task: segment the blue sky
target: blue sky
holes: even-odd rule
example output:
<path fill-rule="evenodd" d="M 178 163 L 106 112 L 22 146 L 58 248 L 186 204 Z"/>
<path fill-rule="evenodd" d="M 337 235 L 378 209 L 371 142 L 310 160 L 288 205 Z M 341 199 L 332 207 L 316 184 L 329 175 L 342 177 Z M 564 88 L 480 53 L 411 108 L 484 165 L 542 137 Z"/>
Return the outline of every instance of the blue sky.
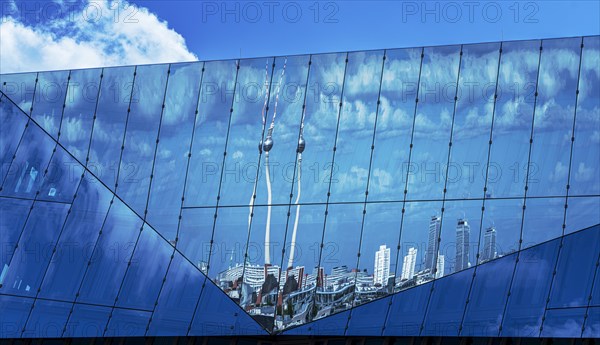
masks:
<path fill-rule="evenodd" d="M 526 39 L 596 35 L 600 33 L 600 4 L 595 1 L 536 1 L 516 2 L 486 1 L 457 2 L 383 1 L 247 1 L 107 1 L 103 0 L 73 1 L 57 0 L 51 1 L 3 0 L 0 14 L 2 59 L 0 73 L 182 61 L 224 59 L 389 48 Z"/>
<path fill-rule="evenodd" d="M 226 2 L 222 1 L 132 1 L 148 8 L 186 38 L 189 49 L 201 59 L 214 59 L 326 52 L 493 41 L 592 35 L 600 33 L 599 3 L 594 1 L 550 1 L 502 2 L 498 1 L 450 2 L 437 1 L 433 2 L 409 1 L 404 2 L 384 1 L 306 1 L 259 1 L 246 3 L 239 1 Z"/>

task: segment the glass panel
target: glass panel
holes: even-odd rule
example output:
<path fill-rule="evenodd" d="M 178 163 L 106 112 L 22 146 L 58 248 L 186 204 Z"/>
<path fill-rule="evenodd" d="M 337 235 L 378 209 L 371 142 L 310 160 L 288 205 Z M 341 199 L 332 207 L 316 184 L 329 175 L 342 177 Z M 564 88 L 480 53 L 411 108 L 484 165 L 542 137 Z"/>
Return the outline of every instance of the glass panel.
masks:
<path fill-rule="evenodd" d="M 312 57 L 306 102 L 303 136 L 307 145 L 303 153 L 304 181 L 302 192 L 301 201 L 305 203 L 326 201 L 329 185 L 339 179 L 339 172 L 333 164 L 332 160 L 338 123 L 341 99 L 341 92 L 344 76 L 346 54 L 325 54 Z"/>
<path fill-rule="evenodd" d="M 523 204 L 522 199 L 509 199 L 505 200 L 486 200 L 481 232 L 479 242 L 479 263 L 491 260 L 497 257 L 505 256 L 518 250 L 523 216 Z"/>
<path fill-rule="evenodd" d="M 256 187 L 257 165 L 263 163 L 259 161 L 261 156 L 258 147 L 263 135 L 266 131 L 260 116 L 263 107 L 265 94 L 263 85 L 265 78 L 265 60 L 261 59 L 254 60 L 241 60 L 236 89 L 236 98 L 233 105 L 227 147 L 227 153 L 224 163 L 224 172 L 221 185 L 220 204 L 225 205 L 247 205 L 251 200 Z M 265 116 L 266 126 L 270 126 L 271 120 L 270 115 L 266 111 Z M 270 67 L 273 60 L 267 59 L 267 63 Z M 271 68 L 267 68 L 270 78 Z M 260 175 L 266 170 L 261 168 Z M 257 190 L 257 194 L 265 193 Z M 272 80 L 277 80 L 274 75 Z"/>
<path fill-rule="evenodd" d="M 600 118 L 598 114 L 600 107 L 600 67 L 597 58 L 600 53 L 600 36 L 585 37 L 581 65 L 575 129 L 574 133 L 575 139 L 573 148 L 570 177 L 570 195 L 600 195 L 600 163 L 598 159 L 600 155 Z"/>
<path fill-rule="evenodd" d="M 398 261 L 398 246 L 402 203 L 384 203 L 380 204 L 368 203 L 366 207 L 366 212 L 360 245 L 360 253 L 355 291 L 354 307 L 355 306 L 392 293 L 396 282 L 400 282 L 403 269 L 396 265 L 404 263 Z M 411 264 L 407 261 L 407 269 L 406 276 L 410 275 Z"/>
<path fill-rule="evenodd" d="M 58 139 L 62 118 L 65 101 L 66 92 L 69 84 L 69 71 L 54 71 L 52 72 L 45 72 L 39 73 L 33 105 L 32 118 L 51 136 L 55 139 Z"/>
<path fill-rule="evenodd" d="M 124 307 L 142 309 L 151 309 L 156 301 L 162 284 L 161 277 L 165 277 L 166 272 L 173 250 L 169 243 L 156 234 L 146 223 L 135 248 L 133 256 L 127 270 L 118 298 L 117 306 Z"/>
<path fill-rule="evenodd" d="M 0 263 L 1 267 L 0 274 L 0 282 L 4 282 L 4 276 L 6 272 L 16 245 L 26 220 L 28 216 L 32 201 L 16 199 L 0 198 L 0 214 L 2 215 L 0 218 Z"/>
<path fill-rule="evenodd" d="M 126 132 L 119 173 L 117 193 L 127 205 L 139 214 L 143 214 L 147 204 L 148 192 L 156 151 L 160 122 L 163 115 L 165 90 L 169 65 L 139 66 L 136 72 L 135 85 L 139 86 L 134 88 L 130 107 L 131 111 L 127 119 Z"/>
<path fill-rule="evenodd" d="M 34 95 L 37 78 L 37 73 L 17 73 L 15 74 L 4 74 L 0 75 L 0 85 L 1 89 L 6 95 L 9 98 L 21 109 L 29 115 Z"/>
<path fill-rule="evenodd" d="M 181 251 L 184 255 L 206 274 L 210 255 L 212 234 L 215 221 L 215 208 L 197 208 L 193 209 L 183 209 L 181 223 L 179 233 L 179 240 L 177 243 L 177 249 Z"/>
<path fill-rule="evenodd" d="M 33 198 L 42 182 L 44 171 L 47 167 L 52 155 L 52 150 L 56 145 L 36 124 L 31 124 L 26 130 L 16 153 L 16 156 L 10 165 L 10 169 L 7 171 L 0 194 L 29 198 Z"/>
<path fill-rule="evenodd" d="M 595 264 L 598 258 L 600 249 L 600 231 L 594 229 L 590 229 L 573 234 L 564 238 L 556 270 L 556 275 L 553 282 L 549 305 L 550 308 L 572 307 L 587 306 L 589 302 L 587 298 L 591 290 L 593 281 L 593 273 L 595 269 Z"/>
<path fill-rule="evenodd" d="M 459 90 L 452 132 L 452 145 L 450 153 L 450 163 L 447 168 L 447 188 L 446 199 L 471 198 L 482 197 L 485 184 L 485 176 L 494 105 L 494 95 L 498 72 L 499 55 L 500 43 L 486 43 L 484 44 L 466 45 L 462 48 L 463 52 L 459 82 Z M 448 96 L 452 97 L 449 92 Z"/>
<path fill-rule="evenodd" d="M 221 172 L 231 112 L 234 84 L 236 80 L 236 61 L 215 61 L 205 63 L 200 99 L 198 103 L 198 113 L 196 117 L 190 164 L 188 170 L 184 205 L 189 206 L 216 205 L 222 171 Z"/>
<path fill-rule="evenodd" d="M 343 100 L 340 116 L 336 142 L 335 167 L 335 173 L 332 180 L 330 202 L 342 202 L 361 201 L 365 200 L 365 194 L 369 172 L 374 132 L 378 116 L 377 111 L 377 105 L 384 64 L 382 50 L 372 52 L 357 52 L 348 54 L 348 60 L 345 81 Z"/>
<path fill-rule="evenodd" d="M 523 229 L 523 242 L 520 249 L 523 249 L 542 242 L 562 236 L 562 226 L 564 218 L 565 206 L 565 199 L 561 197 L 559 198 L 528 198 L 526 201 L 526 209 L 524 214 Z"/>
<path fill-rule="evenodd" d="M 570 233 L 595 225 L 600 224 L 600 197 L 568 197 L 568 204 L 565 233 Z"/>
<path fill-rule="evenodd" d="M 72 313 L 66 325 L 66 330 L 62 337 L 83 337 L 87 338 L 102 337 L 112 308 L 79 304 L 74 304 Z"/>
<path fill-rule="evenodd" d="M 259 334 L 264 335 L 265 331 L 247 314 L 233 301 L 229 298 L 215 285 L 211 282 L 207 280 L 202 292 L 195 311 L 194 316 L 188 336 L 212 336 L 210 335 L 220 336 L 238 334 L 248 335 Z"/>
<path fill-rule="evenodd" d="M 80 291 L 79 301 L 97 304 L 113 304 L 124 275 L 142 224 L 141 219 L 133 214 L 130 209 L 117 199 L 114 199 L 102 229 L 96 246 L 92 254 Z"/>
<path fill-rule="evenodd" d="M 446 175 L 445 168 L 448 162 L 449 146 L 453 121 L 454 99 L 456 93 L 460 55 L 460 46 L 446 46 L 442 47 L 425 48 L 419 90 L 418 106 L 414 121 L 413 146 L 410 161 L 408 181 L 408 199 L 415 200 L 442 199 Z"/>
<path fill-rule="evenodd" d="M 503 319 L 500 336 L 507 337 L 525 337 L 538 336 L 547 298 L 558 251 L 559 239 L 522 251 L 519 257 Z"/>
<path fill-rule="evenodd" d="M 19 338 L 22 334 L 21 332 L 27 320 L 34 300 L 29 298 L 25 298 L 0 295 L 0 308 L 2 311 L 2 326 L 0 329 L 0 337 L 5 338 Z"/>
<path fill-rule="evenodd" d="M 89 169 L 112 190 L 114 190 L 119 164 L 123 139 L 133 85 L 134 67 L 104 68 L 101 89 L 96 112 L 96 118 L 92 135 L 89 157 L 90 161 L 86 162 Z M 140 88 L 136 85 L 136 90 Z"/>
<path fill-rule="evenodd" d="M 442 201 L 438 202 L 409 202 L 405 204 L 404 209 L 403 221 L 401 229 L 401 251 L 400 255 L 403 259 L 402 267 L 406 266 L 405 279 L 401 279 L 395 286 L 395 290 L 401 290 L 430 281 L 436 277 L 442 277 L 445 270 L 445 257 L 439 251 L 439 239 L 441 231 L 441 215 Z"/>
<path fill-rule="evenodd" d="M 516 254 L 512 254 L 503 258 L 498 259 L 477 267 L 468 303 L 466 309 L 462 326 L 461 336 L 481 336 L 488 337 L 497 336 L 502 317 L 511 280 L 515 266 Z"/>
<path fill-rule="evenodd" d="M 421 64 L 421 48 L 417 49 L 403 49 L 386 51 L 386 61 L 382 80 L 379 112 L 377 122 L 369 188 L 369 200 L 402 200 L 406 179 L 415 110 L 415 101 L 417 97 L 418 81 Z"/>
<path fill-rule="evenodd" d="M 172 65 L 165 101 L 165 109 L 162 117 L 159 138 L 154 166 L 154 175 L 149 198 L 147 220 L 153 227 L 169 240 L 175 240 L 177 236 L 178 219 L 182 202 L 184 184 L 191 141 L 192 131 L 200 84 L 201 70 L 202 63 Z"/>
<path fill-rule="evenodd" d="M 539 70 L 538 93 L 535 113 L 528 185 L 528 196 L 557 195 L 565 195 L 571 150 L 571 137 L 573 129 L 574 109 L 575 104 L 579 67 L 580 48 L 581 38 L 570 38 L 567 39 L 544 40 Z"/>
<path fill-rule="evenodd" d="M 69 303 L 55 301 L 37 300 L 36 301 L 25 327 L 25 332 L 21 333 L 23 338 L 56 338 L 61 337 L 72 305 Z"/>
<path fill-rule="evenodd" d="M 283 318 L 277 317 L 275 323 L 275 328 L 280 329 L 299 325 L 311 319 L 314 314 L 313 305 L 314 294 L 317 281 L 320 247 L 320 243 L 323 234 L 325 205 L 296 205 L 291 207 L 285 246 L 285 252 L 282 262 L 282 267 L 286 267 L 286 271 L 282 273 L 280 289 L 282 297 Z M 328 247 L 326 252 L 330 253 L 333 249 Z"/>
<path fill-rule="evenodd" d="M 265 327 L 272 328 L 275 313 L 282 314 L 282 306 L 278 296 L 279 290 L 285 282 L 285 276 L 282 276 L 280 265 L 282 257 L 281 252 L 284 246 L 287 219 L 288 206 L 275 206 L 270 209 L 265 206 L 254 207 L 254 214 L 248 244 L 243 244 L 244 251 L 247 255 L 243 275 L 242 294 L 239 299 L 242 307 L 252 315 Z M 234 227 L 236 232 L 241 235 L 242 226 Z M 246 215 L 239 218 L 245 220 Z M 221 232 L 224 228 L 217 228 Z M 226 272 L 220 273 L 220 277 Z"/>
<path fill-rule="evenodd" d="M 5 272 L 2 276 L 0 292 L 28 296 L 35 296 L 49 261 L 59 233 L 62 227 L 70 205 L 66 204 L 36 202 L 33 206 L 31 213 L 23 229 L 16 248 L 9 262 Z"/>
<path fill-rule="evenodd" d="M 61 146 L 56 146 L 56 152 L 53 154 L 43 179 L 43 182 L 39 190 L 41 192 L 37 196 L 37 200 L 64 202 L 73 202 L 73 198 L 82 178 L 85 169 L 68 153 Z"/>
<path fill-rule="evenodd" d="M 482 212 L 482 200 L 473 200 L 471 201 L 449 201 L 444 204 L 444 209 L 441 234 L 440 252 L 445 258 L 444 270 L 443 275 L 461 271 L 475 265 L 477 260 L 476 258 L 478 253 Z"/>
<path fill-rule="evenodd" d="M 585 321 L 584 328 L 582 336 L 586 338 L 597 338 L 600 333 L 600 307 L 593 307 L 588 309 L 587 313 L 588 317 Z"/>
<path fill-rule="evenodd" d="M 115 308 L 112 313 L 106 331 L 105 329 L 104 337 L 115 337 L 119 336 L 124 337 L 130 337 L 135 336 L 140 337 L 145 334 L 147 325 L 151 316 L 151 312 Z"/>
<path fill-rule="evenodd" d="M 60 131 L 61 131 L 60 143 L 80 162 L 84 162 L 87 156 L 96 108 L 96 102 L 98 98 L 99 89 L 102 83 L 101 79 L 102 69 L 82 69 L 71 72 L 70 79 L 65 102 L 65 107 Z"/>
<path fill-rule="evenodd" d="M 299 139 L 299 134 L 308 75 L 308 56 L 296 56 L 287 58 L 287 63 L 284 58 L 276 58 L 269 103 L 269 112 L 267 112 L 268 127 L 276 111 L 276 119 L 272 139 L 275 147 L 269 151 L 269 166 L 266 165 L 266 154 L 261 164 L 261 170 L 257 186 L 257 204 L 268 204 L 268 197 L 266 180 L 266 169 L 269 168 L 271 195 L 271 204 L 286 204 L 290 202 L 290 195 L 294 173 L 297 175 L 297 151 Z M 280 84 L 279 80 L 282 76 L 282 71 L 284 73 Z M 286 66 L 285 71 L 283 71 L 284 62 Z M 260 100 L 264 103 L 264 96 Z M 276 95 L 279 88 L 279 97 Z"/>
<path fill-rule="evenodd" d="M 201 287 L 205 280 L 205 276 L 199 272 L 197 268 L 184 259 L 179 253 L 175 253 L 172 261 L 156 307 L 151 321 L 147 335 L 156 336 L 175 336 L 186 334 L 193 315 L 195 305 L 198 300 L 201 291 Z"/>
<path fill-rule="evenodd" d="M 583 321 L 586 308 L 569 308 L 565 309 L 552 309 L 547 311 L 540 336 L 543 337 L 570 338 L 577 338 L 581 336 Z"/>
<path fill-rule="evenodd" d="M 25 125 L 27 122 L 27 117 L 11 102 L 6 97 L 2 97 L 0 100 L 0 126 L 2 129 L 2 134 L 0 137 L 0 160 L 1 168 L 0 178 L 4 179 L 4 175 L 7 171 L 14 154 L 25 129 Z"/>
<path fill-rule="evenodd" d="M 368 281 L 368 272 L 357 272 L 356 266 L 359 248 L 359 241 L 361 234 L 361 225 L 363 214 L 363 204 L 333 204 L 328 207 L 328 212 L 320 257 L 319 273 L 323 273 L 323 281 L 317 280 L 317 286 L 315 299 L 316 313 L 312 318 L 317 319 L 345 310 L 352 307 L 357 279 Z"/>
<path fill-rule="evenodd" d="M 474 269 L 469 269 L 449 276 L 435 282 L 432 294 L 430 299 L 426 316 L 424 320 L 424 327 L 421 332 L 421 335 L 450 336 L 458 336 L 459 328 L 464 312 Z"/>
<path fill-rule="evenodd" d="M 90 258 L 98 237 L 98 233 L 102 226 L 107 214 L 112 194 L 88 174 L 82 180 L 78 193 L 78 197 L 76 198 L 57 245 L 57 252 L 53 255 L 41 288 L 41 297 L 65 300 L 73 300 L 79 288 Z"/>
<path fill-rule="evenodd" d="M 503 43 L 498 86 L 498 96 L 494 118 L 492 145 L 490 154 L 488 171 L 487 192 L 491 197 L 503 197 L 522 196 L 524 191 L 528 161 L 530 139 L 540 50 L 540 41 L 516 41 Z M 532 175 L 534 171 L 532 167 Z"/>
<path fill-rule="evenodd" d="M 283 333 L 285 335 L 292 335 L 315 336 L 319 335 L 336 336 L 343 336 L 347 328 L 348 318 L 350 314 L 350 310 L 341 312 L 310 323 L 300 327 L 293 328 Z M 332 341 L 328 341 L 328 345 L 332 343 Z"/>
<path fill-rule="evenodd" d="M 430 293 L 432 282 L 421 286 L 414 287 L 405 291 L 399 293 L 392 296 L 392 300 L 387 317 L 383 334 L 385 336 L 391 335 L 396 336 L 410 335 L 413 336 L 419 334 L 425 313 L 428 300 Z"/>
<path fill-rule="evenodd" d="M 391 301 L 391 297 L 390 297 L 371 302 L 351 310 L 351 315 L 346 332 L 346 336 L 381 336 L 385 322 L 386 312 Z"/>

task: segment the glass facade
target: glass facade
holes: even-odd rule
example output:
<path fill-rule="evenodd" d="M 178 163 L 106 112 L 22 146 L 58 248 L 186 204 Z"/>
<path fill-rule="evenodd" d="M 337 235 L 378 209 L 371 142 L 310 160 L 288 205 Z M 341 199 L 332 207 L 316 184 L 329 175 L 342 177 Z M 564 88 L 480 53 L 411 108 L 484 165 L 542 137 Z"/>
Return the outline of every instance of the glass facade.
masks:
<path fill-rule="evenodd" d="M 328 54 L 0 75 L 1 241 L 0 305 L 12 312 L 2 337 L 160 336 L 260 334 L 266 332 L 293 334 L 465 336 L 559 336 L 583 330 L 593 320 L 592 291 L 596 291 L 600 212 L 600 36 L 385 50 Z M 555 330 L 573 317 L 573 327 Z M 576 250 L 594 244 L 587 252 Z"/>

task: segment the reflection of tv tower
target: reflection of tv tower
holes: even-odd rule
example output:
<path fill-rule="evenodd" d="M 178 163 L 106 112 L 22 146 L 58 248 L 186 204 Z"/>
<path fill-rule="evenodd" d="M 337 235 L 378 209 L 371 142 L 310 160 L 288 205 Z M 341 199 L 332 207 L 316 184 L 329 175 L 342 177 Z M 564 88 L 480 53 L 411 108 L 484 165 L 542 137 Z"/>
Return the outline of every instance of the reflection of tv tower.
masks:
<path fill-rule="evenodd" d="M 273 117 L 264 142 L 259 142 L 259 153 L 265 152 L 266 177 L 267 193 L 267 216 L 265 232 L 265 266 L 270 265 L 270 235 L 271 213 L 272 196 L 270 176 L 269 157 L 269 153 L 273 146 L 273 141 L 272 137 L 276 118 L 278 101 L 282 82 L 287 64 L 287 58 L 285 58 L 283 68 L 280 76 L 276 94 Z M 263 131 L 266 124 L 264 114 L 263 116 Z M 253 203 L 254 197 L 251 201 L 252 204 L 251 209 L 253 209 Z"/>
<path fill-rule="evenodd" d="M 304 109 L 302 116 L 301 123 L 300 132 L 297 150 L 298 155 L 297 156 L 298 185 L 298 190 L 296 199 L 295 203 L 296 207 L 296 212 L 293 230 L 291 244 L 289 259 L 288 264 L 288 269 L 293 268 L 293 264 L 296 241 L 297 230 L 299 221 L 300 210 L 300 206 L 299 202 L 301 194 L 301 172 L 302 154 L 305 148 L 305 141 L 303 137 L 303 132 L 305 113 Z"/>

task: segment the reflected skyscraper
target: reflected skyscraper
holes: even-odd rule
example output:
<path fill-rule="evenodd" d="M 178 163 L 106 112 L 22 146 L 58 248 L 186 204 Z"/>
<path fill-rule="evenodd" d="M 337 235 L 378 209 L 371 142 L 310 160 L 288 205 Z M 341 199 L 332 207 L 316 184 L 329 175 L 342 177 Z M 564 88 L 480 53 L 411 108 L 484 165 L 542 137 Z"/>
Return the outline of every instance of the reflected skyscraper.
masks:
<path fill-rule="evenodd" d="M 484 243 L 482 256 L 482 260 L 485 261 L 491 260 L 495 258 L 497 254 L 496 241 L 496 230 L 493 225 L 485 230 L 484 239 Z"/>
<path fill-rule="evenodd" d="M 458 219 L 456 231 L 456 250 L 455 271 L 459 271 L 470 267 L 469 256 L 470 225 L 468 223 L 466 219 Z"/>
<path fill-rule="evenodd" d="M 438 255 L 437 260 L 436 269 L 435 278 L 440 278 L 444 276 L 445 264 L 445 256 L 443 255 Z"/>
<path fill-rule="evenodd" d="M 417 249 L 415 248 L 409 248 L 408 253 L 408 254 L 404 256 L 403 264 L 402 269 L 401 280 L 407 280 L 412 278 L 415 274 L 415 269 L 417 253 Z"/>
<path fill-rule="evenodd" d="M 432 273 L 436 266 L 435 259 L 437 255 L 438 249 L 438 243 L 440 231 L 441 220 L 441 216 L 432 216 L 430 222 L 429 228 L 428 243 L 426 255 L 425 260 L 425 269 L 429 269 Z"/>
<path fill-rule="evenodd" d="M 383 285 L 387 284 L 389 276 L 390 268 L 390 248 L 387 248 L 386 245 L 381 245 L 379 250 L 375 253 L 374 276 L 374 284 L 379 284 Z"/>

